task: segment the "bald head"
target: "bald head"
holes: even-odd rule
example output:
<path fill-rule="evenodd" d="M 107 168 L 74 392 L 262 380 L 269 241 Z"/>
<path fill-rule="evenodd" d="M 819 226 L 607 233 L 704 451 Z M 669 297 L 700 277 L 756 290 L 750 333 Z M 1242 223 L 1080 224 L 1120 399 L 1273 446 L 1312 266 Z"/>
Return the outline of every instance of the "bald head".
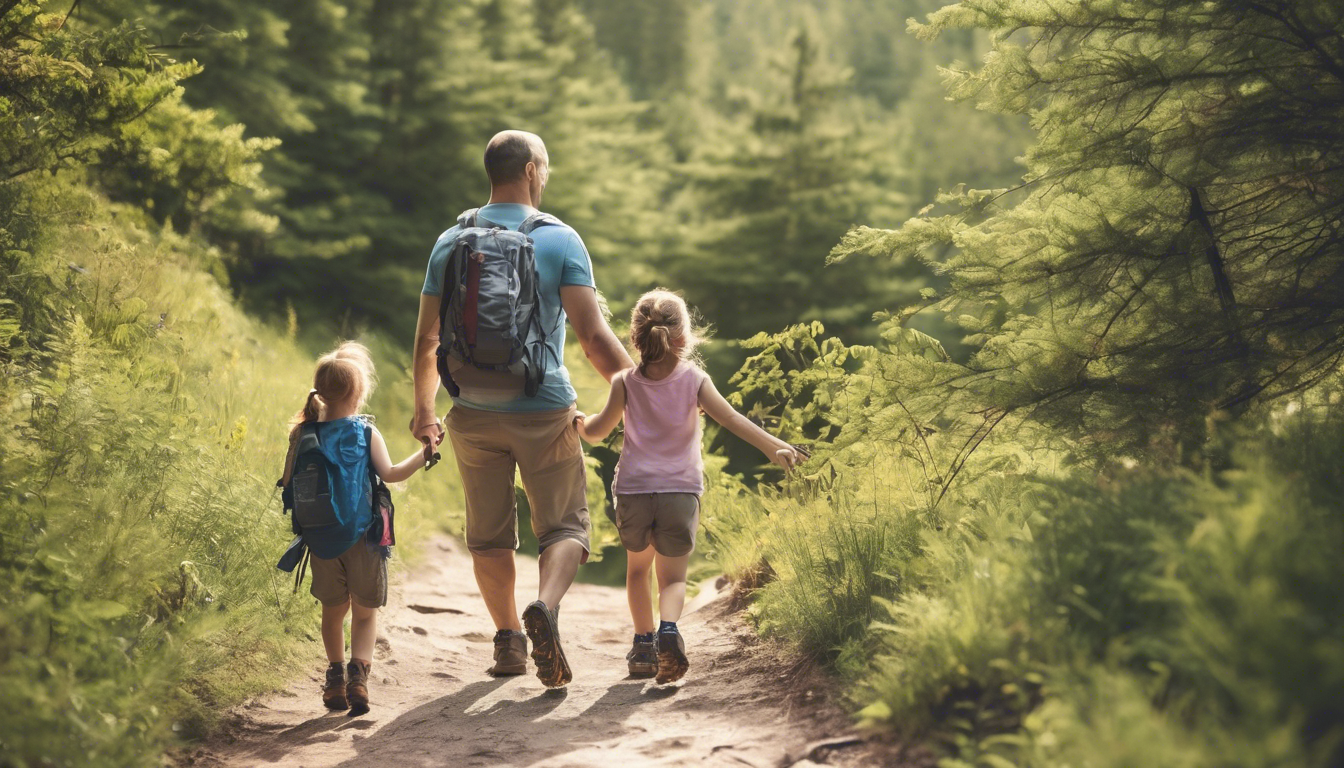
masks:
<path fill-rule="evenodd" d="M 540 167 L 548 164 L 546 148 L 539 136 L 528 132 L 513 130 L 498 132 L 488 143 L 484 156 L 485 169 L 492 187 L 503 186 L 525 180 L 527 163 L 534 162 Z"/>

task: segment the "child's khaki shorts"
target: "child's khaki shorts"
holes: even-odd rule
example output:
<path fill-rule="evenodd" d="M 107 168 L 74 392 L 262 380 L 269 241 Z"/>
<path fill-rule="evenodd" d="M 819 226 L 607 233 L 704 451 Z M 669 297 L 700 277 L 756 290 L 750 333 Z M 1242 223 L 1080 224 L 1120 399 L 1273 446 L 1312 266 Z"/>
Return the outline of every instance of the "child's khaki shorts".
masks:
<path fill-rule="evenodd" d="M 310 593 L 325 606 L 339 606 L 352 599 L 361 606 L 367 608 L 381 608 L 387 603 L 387 571 L 386 560 L 379 549 L 368 545 L 362 537 L 351 548 L 336 558 L 324 559 L 313 556 L 310 563 L 312 576 Z"/>
<path fill-rule="evenodd" d="M 616 523 L 623 546 L 629 551 L 640 552 L 651 543 L 658 554 L 667 557 L 677 557 L 690 554 L 694 550 L 695 536 L 698 525 L 700 501 L 698 495 L 691 493 L 616 494 Z"/>

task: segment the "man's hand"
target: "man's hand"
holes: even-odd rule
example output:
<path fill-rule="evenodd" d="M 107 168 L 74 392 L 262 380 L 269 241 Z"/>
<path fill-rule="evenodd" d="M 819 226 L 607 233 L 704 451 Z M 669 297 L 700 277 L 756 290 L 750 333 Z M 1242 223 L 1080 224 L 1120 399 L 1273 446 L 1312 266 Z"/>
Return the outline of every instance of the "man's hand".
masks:
<path fill-rule="evenodd" d="M 442 421 L 432 416 L 413 418 L 409 426 L 415 438 L 428 448 L 434 448 L 441 444 L 445 433 Z"/>

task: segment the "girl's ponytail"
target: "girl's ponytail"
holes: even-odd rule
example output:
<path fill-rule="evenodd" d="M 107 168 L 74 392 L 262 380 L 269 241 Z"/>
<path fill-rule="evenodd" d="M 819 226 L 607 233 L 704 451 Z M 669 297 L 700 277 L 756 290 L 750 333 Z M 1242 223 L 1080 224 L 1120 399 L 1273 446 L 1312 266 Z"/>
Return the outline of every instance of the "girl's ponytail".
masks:
<path fill-rule="evenodd" d="M 672 351 L 671 331 L 665 324 L 650 324 L 644 345 L 640 348 L 641 367 L 664 360 Z"/>
<path fill-rule="evenodd" d="M 325 408 L 352 404 L 355 410 L 362 408 L 376 381 L 373 362 L 368 349 L 358 342 L 348 341 L 319 358 L 314 375 L 313 384 L 303 408 L 290 421 L 290 431 L 291 441 L 296 440 L 300 425 L 321 419 Z"/>
<path fill-rule="evenodd" d="M 302 424 L 319 420 L 321 416 L 322 401 L 316 389 L 310 389 L 304 406 L 291 420 L 290 427 L 291 442 L 297 435 L 298 431 Z"/>
<path fill-rule="evenodd" d="M 670 356 L 695 360 L 695 349 L 703 340 L 702 333 L 694 327 L 686 304 L 680 296 L 662 289 L 645 293 L 636 303 L 631 316 L 631 341 L 640 357 L 639 369 L 641 373 L 646 372 L 646 366 L 666 359 Z"/>

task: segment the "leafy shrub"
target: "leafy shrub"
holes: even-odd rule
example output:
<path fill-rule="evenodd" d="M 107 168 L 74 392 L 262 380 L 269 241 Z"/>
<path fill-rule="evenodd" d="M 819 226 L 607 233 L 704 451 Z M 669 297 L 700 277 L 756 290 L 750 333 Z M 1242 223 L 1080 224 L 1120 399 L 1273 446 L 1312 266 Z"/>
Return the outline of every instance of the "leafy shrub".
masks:
<path fill-rule="evenodd" d="M 310 385 L 313 358 L 289 339 L 245 317 L 214 279 L 196 265 L 212 258 L 190 239 L 153 230 L 153 224 L 131 208 L 117 207 L 64 176 L 27 184 L 16 220 L 43 224 L 9 232 L 24 249 L 8 248 L 0 284 L 0 315 L 20 320 L 0 359 L 0 414 L 0 694 L 17 716 L 0 721 L 0 750 L 13 765 L 157 765 L 164 745 L 204 731 L 223 707 L 287 680 L 291 670 L 321 658 L 315 602 L 273 566 L 290 535 L 274 486 L 285 451 L 285 425 Z M 400 538 L 409 545 L 425 527 L 448 516 L 457 479 L 443 469 L 398 494 Z M 393 453 L 414 451 L 414 440 L 402 426 L 409 417 L 409 386 L 385 363 L 383 385 L 374 399 Z"/>
<path fill-rule="evenodd" d="M 889 605 L 890 620 L 873 625 L 882 647 L 860 689 L 867 717 L 913 733 L 926 732 L 948 745 L 953 765 L 1009 759 L 1031 765 L 1329 765 L 1338 759 L 1344 720 L 1336 699 L 1344 674 L 1344 613 L 1337 585 L 1344 577 L 1337 555 L 1344 543 L 1344 523 L 1338 514 L 1342 485 L 1336 469 L 1344 442 L 1339 423 L 1301 420 L 1286 435 L 1242 437 L 1234 469 L 1208 476 L 1181 471 L 1127 477 L 1107 488 L 1074 480 L 1022 483 L 1021 534 L 1008 537 L 977 521 L 978 535 L 968 538 L 926 535 L 924 555 L 929 564 L 926 591 L 906 594 Z M 1138 744 L 1128 727 L 1154 732 L 1152 739 Z"/>

